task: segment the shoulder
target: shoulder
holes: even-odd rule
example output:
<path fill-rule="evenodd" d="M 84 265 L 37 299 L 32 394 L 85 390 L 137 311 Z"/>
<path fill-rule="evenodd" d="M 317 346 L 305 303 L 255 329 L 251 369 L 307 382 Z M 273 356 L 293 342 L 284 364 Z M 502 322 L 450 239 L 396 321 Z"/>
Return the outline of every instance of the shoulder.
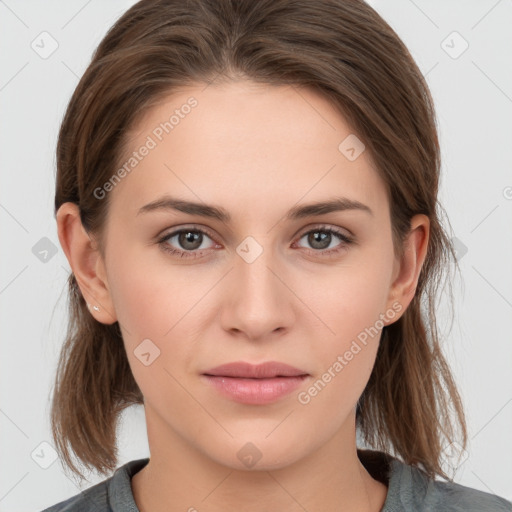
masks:
<path fill-rule="evenodd" d="M 358 449 L 358 456 L 365 467 L 374 478 L 386 484 L 388 488 L 386 499 L 381 512 L 432 512 L 440 510 L 444 512 L 512 512 L 512 502 L 493 494 L 481 491 L 449 481 L 433 480 L 422 470 L 414 466 L 408 465 L 387 453 L 381 451 Z"/>
<path fill-rule="evenodd" d="M 118 468 L 112 476 L 92 486 L 69 498 L 41 511 L 44 512 L 115 512 L 119 511 L 134 512 L 138 512 L 133 496 L 131 488 L 131 477 L 146 465 L 150 459 L 146 458 L 131 461 Z"/>
<path fill-rule="evenodd" d="M 394 458 L 390 463 L 388 498 L 390 499 L 390 510 L 423 510 L 427 511 L 442 510 L 446 512 L 479 512 L 483 511 L 490 512 L 512 512 L 512 503 L 501 497 L 452 482 L 446 481 L 432 480 L 420 469 L 407 465 Z M 385 506 L 383 512 L 387 511 Z"/>
<path fill-rule="evenodd" d="M 84 512 L 88 511 L 95 512 L 111 512 L 111 508 L 108 503 L 108 487 L 110 482 L 113 477 L 107 479 L 75 495 L 48 508 L 45 509 L 41 512 Z"/>

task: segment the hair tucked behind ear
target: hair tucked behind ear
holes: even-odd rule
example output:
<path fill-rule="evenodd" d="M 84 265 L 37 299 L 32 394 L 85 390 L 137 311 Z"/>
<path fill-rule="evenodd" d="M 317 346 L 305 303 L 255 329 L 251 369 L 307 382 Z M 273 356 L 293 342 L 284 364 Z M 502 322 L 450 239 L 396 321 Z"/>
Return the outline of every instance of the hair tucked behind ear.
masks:
<path fill-rule="evenodd" d="M 111 28 L 95 52 L 70 101 L 61 126 L 58 143 L 55 211 L 66 201 L 78 204 L 83 225 L 97 239 L 100 250 L 104 247 L 102 235 L 109 204 L 109 195 L 100 200 L 95 192 L 115 174 L 126 146 L 126 133 L 147 109 L 177 89 L 195 84 L 244 79 L 266 84 L 308 87 L 324 96 L 344 117 L 364 144 L 387 188 L 395 253 L 401 256 L 412 216 L 421 213 L 430 218 L 430 241 L 414 299 L 400 319 L 383 330 L 374 370 L 357 406 L 357 425 L 369 445 L 391 451 L 409 464 L 420 466 L 431 476 L 446 476 L 442 468 L 442 445 L 453 441 L 457 425 L 462 433 L 461 446 L 466 447 L 467 436 L 462 403 L 441 350 L 435 315 L 437 291 L 454 251 L 441 225 L 437 200 L 440 160 L 435 114 L 427 84 L 412 57 L 390 26 L 368 4 L 357 0 L 143 0 L 131 7 Z M 132 376 L 117 324 L 108 327 L 92 319 L 73 275 L 70 279 L 70 326 L 60 358 L 52 408 L 52 429 L 57 448 L 70 468 L 80 474 L 71 461 L 71 450 L 82 463 L 104 473 L 116 467 L 116 423 L 121 409 L 142 401 L 141 393 Z"/>
<path fill-rule="evenodd" d="M 356 418 L 365 442 L 375 448 L 398 454 L 409 464 L 421 467 L 432 477 L 437 474 L 450 480 L 432 454 L 438 454 L 440 458 L 444 449 L 458 436 L 452 422 L 447 420 L 453 413 L 459 418 L 463 448 L 468 443 L 462 404 L 448 365 L 442 353 L 434 312 L 437 307 L 434 298 L 439 281 L 431 278 L 428 283 L 420 282 L 415 295 L 406 312 L 397 322 L 384 327 L 374 369 L 365 390 L 359 400 Z M 446 259 L 435 260 L 431 258 L 425 262 L 422 276 L 433 275 L 440 277 L 449 260 L 449 255 L 445 254 Z M 439 228 L 437 232 L 439 239 L 430 242 L 434 248 L 430 254 L 441 254 L 447 250 L 452 255 L 449 241 Z M 427 297 L 425 308 L 428 313 L 429 333 L 422 318 L 421 298 Z M 425 293 L 425 285 L 432 285 Z M 450 280 L 450 296 L 453 303 Z"/>
<path fill-rule="evenodd" d="M 68 277 L 69 303 L 69 321 L 65 344 L 62 349 L 58 366 L 51 417 L 54 438 L 58 451 L 65 462 L 76 474 L 83 475 L 74 462 L 68 444 L 86 465 L 104 473 L 114 469 L 117 461 L 116 428 L 119 413 L 128 406 L 143 402 L 142 394 L 130 370 L 118 324 L 108 325 L 97 322 L 89 312 L 73 274 Z"/>

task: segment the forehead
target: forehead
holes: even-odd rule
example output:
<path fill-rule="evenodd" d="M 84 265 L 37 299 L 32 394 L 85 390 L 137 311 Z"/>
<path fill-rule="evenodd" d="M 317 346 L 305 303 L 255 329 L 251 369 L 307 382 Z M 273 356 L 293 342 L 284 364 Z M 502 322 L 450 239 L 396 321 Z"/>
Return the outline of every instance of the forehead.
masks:
<path fill-rule="evenodd" d="M 346 157 L 346 141 L 359 152 L 361 148 L 351 127 L 329 101 L 312 90 L 293 86 L 275 86 L 242 81 L 218 85 L 198 85 L 177 90 L 146 112 L 127 135 L 126 151 L 119 163 L 128 171 L 113 190 L 111 200 L 133 210 L 165 193 L 184 198 L 226 204 L 226 209 L 235 208 L 245 212 L 271 209 L 277 214 L 279 205 L 293 206 L 303 198 L 306 202 L 336 194 L 372 204 L 372 209 L 386 208 L 387 201 L 384 186 L 367 151 L 363 151 L 355 160 Z"/>

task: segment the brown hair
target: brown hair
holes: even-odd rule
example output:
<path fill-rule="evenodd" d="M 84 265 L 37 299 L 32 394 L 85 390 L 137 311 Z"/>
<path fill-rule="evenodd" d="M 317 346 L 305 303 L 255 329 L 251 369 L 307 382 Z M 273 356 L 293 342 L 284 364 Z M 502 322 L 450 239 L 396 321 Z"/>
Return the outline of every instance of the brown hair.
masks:
<path fill-rule="evenodd" d="M 58 138 L 55 213 L 64 202 L 77 203 L 84 228 L 97 238 L 102 252 L 102 231 L 108 211 L 109 195 L 99 201 L 93 192 L 111 177 L 126 146 L 126 133 L 147 109 L 170 94 L 176 87 L 243 78 L 265 84 L 310 87 L 334 104 L 364 143 L 388 189 L 395 255 L 403 255 L 403 242 L 414 214 L 422 213 L 430 218 L 430 240 L 414 298 L 400 319 L 384 327 L 373 373 L 358 403 L 356 414 L 358 428 L 368 446 L 388 452 L 426 471 L 430 477 L 449 478 L 442 469 L 443 441 L 452 442 L 456 426 L 461 427 L 463 449 L 468 441 L 461 399 L 441 350 L 435 315 L 437 294 L 450 261 L 456 262 L 454 250 L 441 224 L 437 198 L 440 167 L 440 153 L 433 102 L 425 80 L 403 43 L 389 25 L 363 0 L 233 0 L 142 0 L 130 8 L 111 28 L 95 52 L 68 105 Z M 89 312 L 74 275 L 69 276 L 70 315 L 67 335 L 59 360 L 51 410 L 52 433 L 58 450 L 69 468 L 81 476 L 71 457 L 70 448 L 84 465 L 105 474 L 115 469 L 117 461 L 116 427 L 120 412 L 130 405 L 143 403 L 143 396 L 131 373 L 118 324 L 108 325 L 97 322 Z"/>

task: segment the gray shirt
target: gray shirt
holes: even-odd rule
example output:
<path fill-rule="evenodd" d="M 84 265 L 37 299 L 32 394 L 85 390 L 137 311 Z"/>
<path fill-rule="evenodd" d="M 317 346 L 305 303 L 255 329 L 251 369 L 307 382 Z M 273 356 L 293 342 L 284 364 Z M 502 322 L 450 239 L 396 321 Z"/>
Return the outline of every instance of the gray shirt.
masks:
<path fill-rule="evenodd" d="M 500 497 L 455 483 L 429 479 L 425 473 L 419 469 L 405 464 L 397 459 L 382 452 L 358 449 L 358 456 L 372 477 L 387 485 L 388 489 L 386 500 L 381 512 L 512 512 L 512 503 Z M 70 498 L 42 511 L 44 512 L 139 512 L 134 499 L 131 487 L 131 478 L 149 462 L 149 458 L 130 461 L 116 470 L 113 476 L 93 486 Z"/>

